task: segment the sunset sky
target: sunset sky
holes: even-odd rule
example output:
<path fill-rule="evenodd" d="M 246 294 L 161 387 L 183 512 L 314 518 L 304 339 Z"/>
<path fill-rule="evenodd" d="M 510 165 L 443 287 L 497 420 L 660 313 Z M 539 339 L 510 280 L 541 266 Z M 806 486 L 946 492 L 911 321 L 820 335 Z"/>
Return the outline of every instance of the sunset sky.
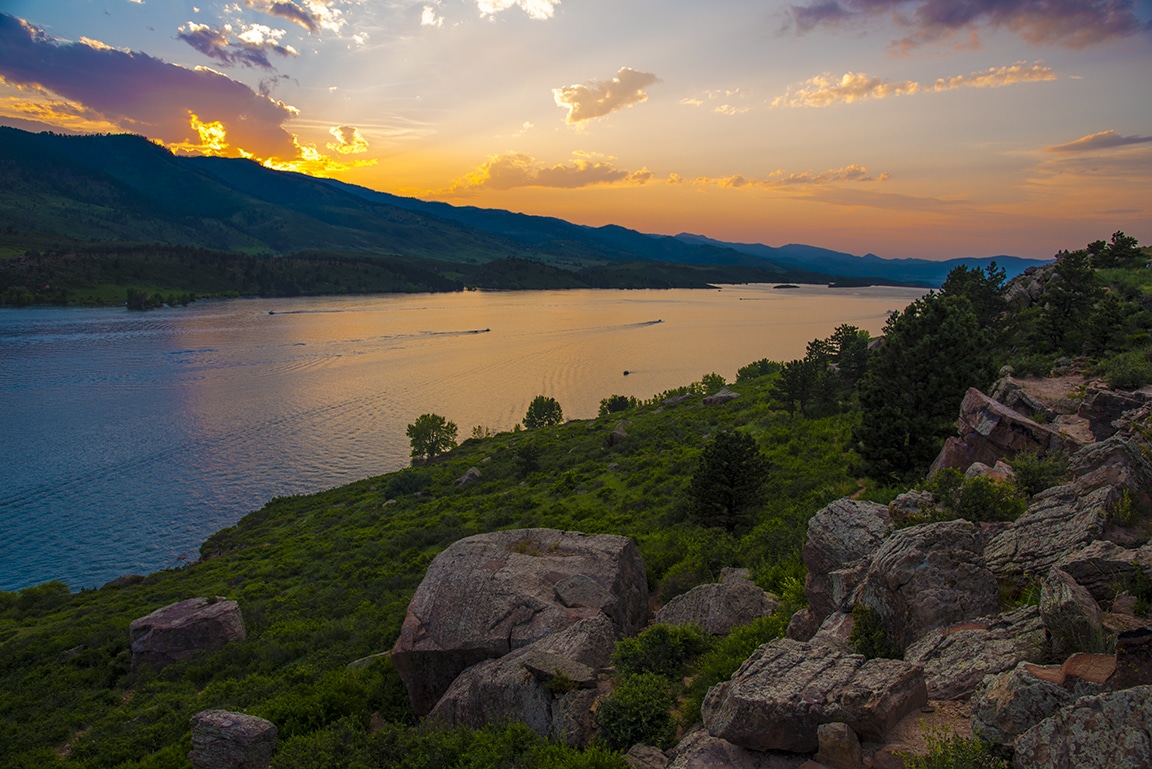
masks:
<path fill-rule="evenodd" d="M 323 175 L 397 194 L 553 216 L 591 225 L 614 223 L 656 233 L 692 232 L 729 240 L 777 245 L 800 243 L 888 257 L 938 258 L 1008 254 L 1043 258 L 1119 231 L 1152 242 L 1152 0 L 591 0 L 4 0 L 0 0 L 0 123 L 30 130 L 140 133 L 180 152 L 254 157 L 272 167 Z"/>

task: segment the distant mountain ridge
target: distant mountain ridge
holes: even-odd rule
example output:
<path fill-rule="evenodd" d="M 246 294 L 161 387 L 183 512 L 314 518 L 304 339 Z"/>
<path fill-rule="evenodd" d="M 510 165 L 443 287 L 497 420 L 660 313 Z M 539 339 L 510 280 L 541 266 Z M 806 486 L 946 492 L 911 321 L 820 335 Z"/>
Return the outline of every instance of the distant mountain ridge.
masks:
<path fill-rule="evenodd" d="M 984 266 L 993 259 L 885 260 L 870 254 L 862 257 L 814 247 L 730 243 L 698 235 L 654 236 L 616 225 L 590 227 L 555 218 L 401 197 L 334 180 L 272 170 L 246 159 L 177 156 L 144 138 L 129 134 L 74 136 L 0 128 L 0 229 L 42 233 L 84 242 L 155 242 L 253 254 L 293 254 L 313 250 L 378 254 L 474 265 L 511 258 L 528 259 L 566 270 L 626 267 L 638 275 L 658 264 L 703 267 L 716 282 L 831 282 L 847 278 L 855 281 L 938 286 L 954 265 Z M 994 258 L 1012 276 L 1041 261 L 1009 257 Z"/>
<path fill-rule="evenodd" d="M 722 246 L 747 254 L 767 259 L 779 264 L 855 278 L 882 278 L 937 286 L 941 285 L 951 270 L 958 266 L 985 269 L 992 263 L 1005 270 L 1008 278 L 1012 278 L 1030 267 L 1045 264 L 1052 260 L 1037 260 L 1008 255 L 985 257 L 963 257 L 937 261 L 917 258 L 885 259 L 870 253 L 862 257 L 808 245 L 790 244 L 779 247 L 719 241 L 702 235 L 680 233 L 674 237 L 684 242 Z"/>

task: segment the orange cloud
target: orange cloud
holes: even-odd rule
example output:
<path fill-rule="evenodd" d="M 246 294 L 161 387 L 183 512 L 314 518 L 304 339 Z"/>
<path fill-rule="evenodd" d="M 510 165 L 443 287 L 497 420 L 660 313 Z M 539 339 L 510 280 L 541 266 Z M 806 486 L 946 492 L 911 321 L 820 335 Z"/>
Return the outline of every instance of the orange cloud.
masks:
<path fill-rule="evenodd" d="M 338 140 L 326 145 L 328 149 L 344 154 L 359 154 L 367 151 L 369 147 L 368 143 L 360 133 L 359 129 L 352 126 L 345 125 L 329 128 L 329 133 Z"/>
<path fill-rule="evenodd" d="M 813 77 L 798 86 L 792 87 L 771 102 L 771 107 L 825 107 L 840 103 L 849 103 L 869 99 L 882 99 L 887 97 L 932 92 L 943 92 L 967 87 L 984 88 L 1003 87 L 1020 83 L 1056 80 L 1057 76 L 1053 69 L 1039 62 L 1030 64 L 1018 63 L 963 75 L 939 78 L 929 85 L 911 81 L 888 81 L 862 73 L 849 72 L 837 79 L 828 74 Z"/>
<path fill-rule="evenodd" d="M 870 183 L 887 181 L 891 176 L 886 171 L 878 176 L 869 175 L 867 168 L 857 164 L 851 164 L 838 169 L 831 169 L 817 173 L 808 172 L 792 173 L 779 169 L 760 179 L 750 179 L 738 174 L 727 177 L 699 177 L 693 181 L 697 185 L 713 185 L 723 188 L 737 189 L 742 188 L 777 189 L 798 186 L 820 186 L 848 182 Z"/>
<path fill-rule="evenodd" d="M 1110 129 L 1085 136 L 1067 143 L 1046 148 L 1046 152 L 1066 153 L 1071 152 L 1085 152 L 1148 143 L 1152 142 L 1152 137 L 1132 136 L 1125 137 Z"/>
<path fill-rule="evenodd" d="M 659 81 L 655 74 L 642 72 L 626 67 L 622 67 L 610 81 L 589 80 L 585 83 L 552 89 L 556 105 L 569 109 L 564 121 L 570 125 L 601 116 L 647 100 L 648 95 L 643 89 Z"/>
<path fill-rule="evenodd" d="M 634 172 L 616 168 L 611 160 L 579 155 L 568 163 L 560 163 L 549 166 L 540 163 L 532 156 L 522 153 L 510 153 L 492 156 L 478 168 L 453 184 L 448 192 L 460 192 L 479 189 L 506 190 L 521 187 L 546 187 L 572 189 L 597 185 L 643 185 L 654 177 L 646 167 Z"/>

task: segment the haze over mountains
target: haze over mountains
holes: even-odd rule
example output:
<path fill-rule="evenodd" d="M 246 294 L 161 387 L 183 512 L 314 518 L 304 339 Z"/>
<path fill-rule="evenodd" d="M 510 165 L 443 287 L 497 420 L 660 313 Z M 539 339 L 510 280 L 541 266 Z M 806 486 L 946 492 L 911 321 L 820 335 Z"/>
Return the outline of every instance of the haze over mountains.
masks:
<path fill-rule="evenodd" d="M 199 156 L 182 157 L 135 135 L 66 136 L 0 127 L 0 231 L 40 233 L 73 241 L 99 242 L 166 243 L 245 253 L 287 255 L 316 249 L 410 257 L 476 265 L 517 256 L 568 270 L 629 266 L 631 270 L 669 273 L 672 265 L 704 267 L 700 279 L 715 282 L 828 282 L 833 280 L 937 286 L 956 265 L 983 266 L 994 259 L 1011 276 L 1040 261 L 1007 256 L 935 261 L 924 259 L 886 260 L 871 254 L 858 256 L 810 246 L 729 243 L 699 235 L 650 235 L 613 225 L 589 227 L 558 219 L 405 198 L 336 181 L 271 170 L 249 160 Z"/>

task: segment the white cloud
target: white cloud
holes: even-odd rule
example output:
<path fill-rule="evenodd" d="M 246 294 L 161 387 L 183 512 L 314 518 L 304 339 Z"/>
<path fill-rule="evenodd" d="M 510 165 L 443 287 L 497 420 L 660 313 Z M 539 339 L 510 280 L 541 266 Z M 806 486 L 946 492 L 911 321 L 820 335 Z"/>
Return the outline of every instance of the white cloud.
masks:
<path fill-rule="evenodd" d="M 477 5 L 482 16 L 491 17 L 500 12 L 515 7 L 519 7 L 531 18 L 537 20 L 545 20 L 553 17 L 555 8 L 560 4 L 560 0 L 477 0 Z"/>
<path fill-rule="evenodd" d="M 326 148 L 344 154 L 359 154 L 367 151 L 369 147 L 368 143 L 360 133 L 358 128 L 346 125 L 329 128 L 329 133 L 338 141 L 328 143 Z"/>
<path fill-rule="evenodd" d="M 422 10 L 421 19 L 421 25 L 431 27 L 442 27 L 444 19 L 438 14 L 435 6 L 429 5 L 425 5 Z"/>

